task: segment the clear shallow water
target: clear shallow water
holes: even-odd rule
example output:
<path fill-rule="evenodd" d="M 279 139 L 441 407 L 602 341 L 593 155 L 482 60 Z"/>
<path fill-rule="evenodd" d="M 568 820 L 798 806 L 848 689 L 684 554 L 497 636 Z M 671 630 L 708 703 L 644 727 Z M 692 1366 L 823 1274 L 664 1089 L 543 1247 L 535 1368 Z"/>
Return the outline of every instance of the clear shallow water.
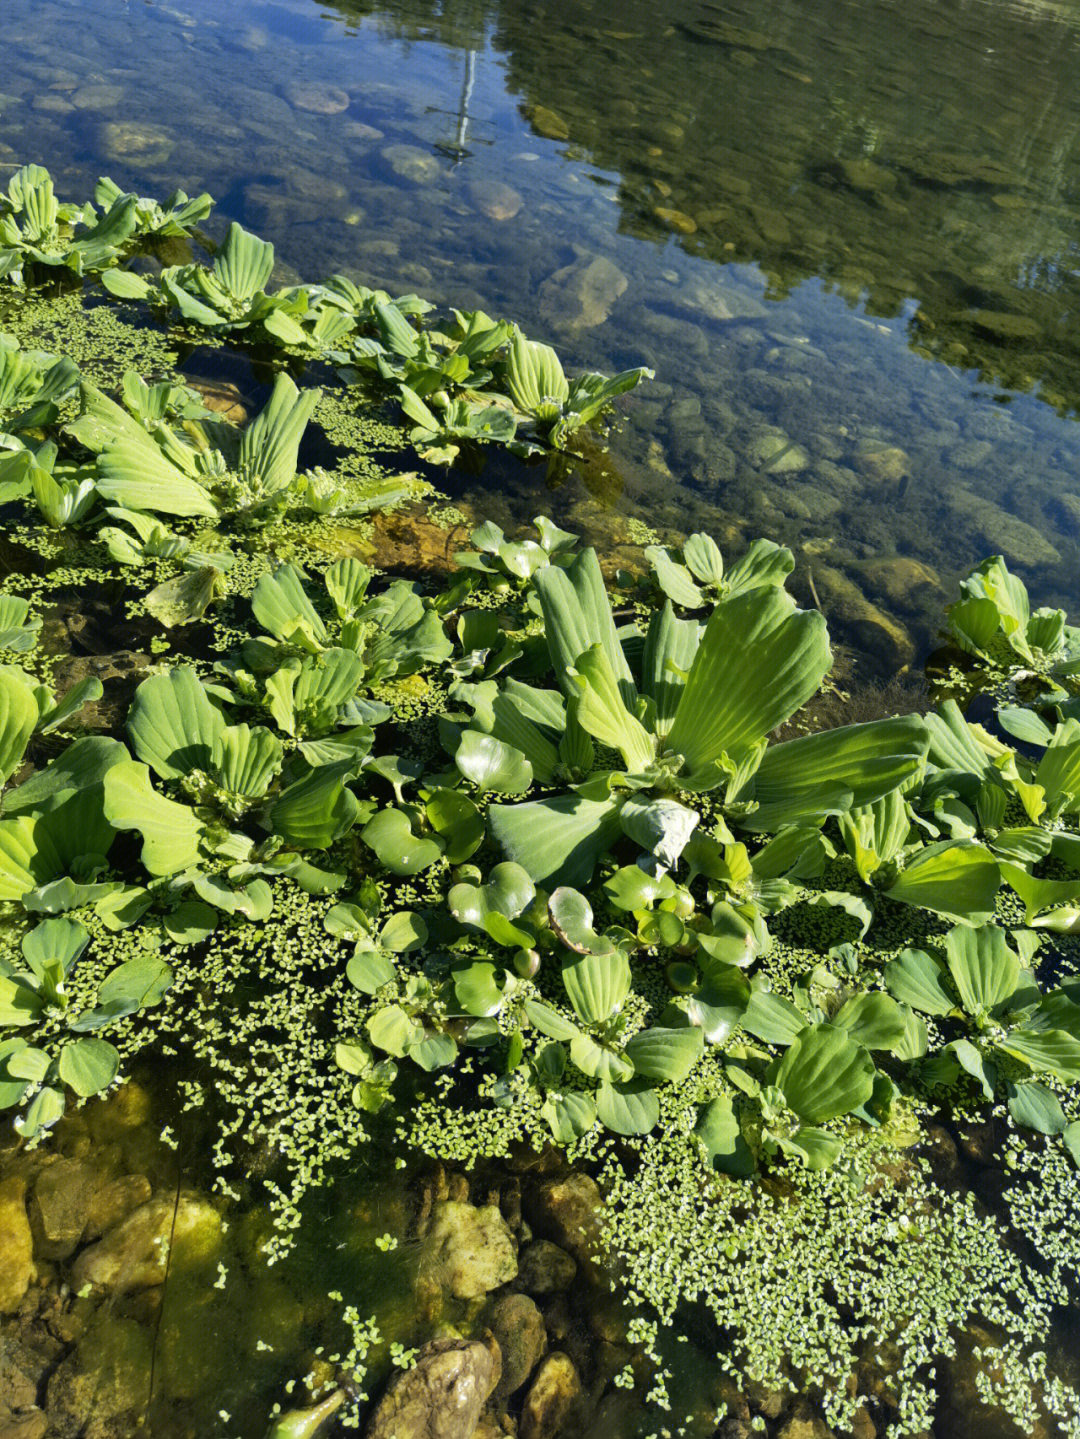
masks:
<path fill-rule="evenodd" d="M 500 519 L 527 519 L 541 507 L 610 535 L 609 508 L 636 513 L 663 530 L 709 527 L 732 547 L 761 532 L 794 544 L 804 598 L 813 591 L 870 672 L 887 675 L 930 647 L 942 602 L 960 570 L 997 549 L 1022 570 L 1038 599 L 1071 603 L 1080 521 L 1080 358 L 1075 324 L 1080 206 L 1079 6 L 845 4 L 828 10 L 797 4 L 541 5 L 317 5 L 305 0 L 180 5 L 8 0 L 0 104 L 0 166 L 44 158 L 68 193 L 83 193 L 101 171 L 146 190 L 209 188 L 219 199 L 218 221 L 235 217 L 277 243 L 284 278 L 347 269 L 373 283 L 513 316 L 582 366 L 654 365 L 658 380 L 632 397 L 610 457 L 569 478 L 501 466 L 452 482 Z"/>

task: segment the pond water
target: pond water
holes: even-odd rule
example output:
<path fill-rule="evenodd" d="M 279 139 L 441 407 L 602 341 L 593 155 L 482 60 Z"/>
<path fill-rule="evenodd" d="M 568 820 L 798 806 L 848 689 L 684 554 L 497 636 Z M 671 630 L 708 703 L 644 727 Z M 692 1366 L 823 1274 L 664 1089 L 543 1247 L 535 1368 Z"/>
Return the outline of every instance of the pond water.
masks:
<path fill-rule="evenodd" d="M 1080 534 L 1080 344 L 1075 318 L 1080 279 L 1079 4 L 843 4 L 828 11 L 789 0 L 751 5 L 604 3 L 317 4 L 302 0 L 246 0 L 230 5 L 8 0 L 0 100 L 0 167 L 46 156 L 64 193 L 82 192 L 101 171 L 144 192 L 209 188 L 220 210 L 276 242 L 283 271 L 312 279 L 339 268 L 380 286 L 513 317 L 583 367 L 654 366 L 658 378 L 633 396 L 611 451 L 572 476 L 497 466 L 452 484 L 498 519 L 529 519 L 542 505 L 603 535 L 616 513 L 633 513 L 663 532 L 708 528 L 735 547 L 762 532 L 796 547 L 796 592 L 817 600 L 875 678 L 891 674 L 931 648 L 942 601 L 961 570 L 996 550 L 1022 571 L 1038 601 L 1070 602 Z"/>
<path fill-rule="evenodd" d="M 631 517 L 667 537 L 705 528 L 733 553 L 762 533 L 796 550 L 795 594 L 820 606 L 868 681 L 919 669 L 959 575 L 987 553 L 1002 552 L 1038 601 L 1073 609 L 1080 548 L 1080 97 L 1080 4 L 761 0 L 755 6 L 697 0 L 580 0 L 574 7 L 537 0 L 318 4 L 313 1 L 4 0 L 0 117 L 0 178 L 29 159 L 48 164 L 64 197 L 84 194 L 101 173 L 145 194 L 208 189 L 219 201 L 213 231 L 234 218 L 276 244 L 281 282 L 343 271 L 370 284 L 513 318 L 579 368 L 653 367 L 657 378 L 628 397 L 610 447 L 570 473 L 495 461 L 478 474 L 438 476 L 441 487 L 506 526 L 543 512 L 597 540 L 621 538 Z M 244 1218 L 224 1240 L 191 1198 L 192 1256 L 179 1265 L 166 1306 L 137 1292 L 110 1308 L 52 1319 L 55 1343 L 39 1349 L 58 1433 L 76 1433 L 84 1411 L 100 1406 L 100 1439 L 113 1439 L 108 1402 L 144 1394 L 151 1433 L 258 1437 L 287 1377 L 312 1372 L 349 1349 L 346 1303 L 409 1343 L 418 1253 L 397 1239 L 415 1231 L 415 1171 L 398 1172 L 375 1145 L 307 1212 L 294 1255 L 270 1278 L 251 1260 L 261 1233 L 253 1179 Z M 114 1099 L 60 1131 L 71 1186 L 87 1156 L 105 1150 L 108 1183 L 143 1174 L 157 1194 L 180 1191 L 199 1161 L 199 1130 L 182 1131 L 180 1154 L 151 1138 L 177 1115 L 136 1089 L 140 1101 Z M 711 1405 L 708 1332 L 688 1349 L 676 1382 L 687 1408 Z M 558 1312 L 566 1348 L 619 1347 L 619 1322 Z M 982 1422 L 969 1385 L 956 1378 L 939 1434 L 973 1433 Z M 1002 1197 L 980 1154 L 952 1148 L 954 1188 L 981 1185 L 988 1205 Z M 595 1439 L 649 1432 L 656 1421 L 628 1405 L 594 1423 Z M 520 1210 L 520 1177 L 496 1173 L 468 1193 Z M 797 1439 L 815 1432 L 783 1395 L 770 1430 Z M 427 1189 L 456 1203 L 461 1177 L 433 1175 Z M 1071 1331 L 1056 1331 L 1054 1362 L 1067 1373 Z M 441 1317 L 464 1328 L 476 1315 L 465 1303 Z M 391 1366 L 383 1350 L 370 1375 L 375 1393 Z M 44 1265 L 71 1257 L 60 1236 Z"/>

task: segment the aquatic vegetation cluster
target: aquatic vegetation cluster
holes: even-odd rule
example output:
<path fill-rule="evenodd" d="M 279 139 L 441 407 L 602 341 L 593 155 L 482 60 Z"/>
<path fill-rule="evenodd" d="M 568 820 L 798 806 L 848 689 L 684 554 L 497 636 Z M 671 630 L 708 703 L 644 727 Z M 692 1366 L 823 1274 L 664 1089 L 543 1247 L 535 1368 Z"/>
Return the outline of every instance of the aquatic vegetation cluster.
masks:
<path fill-rule="evenodd" d="M 386 576 L 354 553 L 266 554 L 284 519 L 335 524 L 401 495 L 401 486 L 368 491 L 297 466 L 319 393 L 279 370 L 264 410 L 242 430 L 214 415 L 192 389 L 126 374 L 115 400 L 73 364 L 5 342 L 0 351 L 0 502 L 22 508 L 15 545 L 44 525 L 61 553 L 104 566 L 131 609 L 188 652 L 147 672 L 116 722 L 80 732 L 79 711 L 104 693 L 93 675 L 54 695 L 39 597 L 68 585 L 68 568 L 0 596 L 0 903 L 0 1100 L 23 1139 L 40 1143 L 70 1103 L 110 1090 L 140 1052 L 170 1060 L 186 1105 L 218 1126 L 211 1160 L 227 1193 L 255 1150 L 279 1226 L 268 1252 L 282 1253 L 305 1193 L 389 1115 L 402 1143 L 470 1167 L 523 1142 L 593 1168 L 607 1193 L 606 1239 L 660 1368 L 649 1399 L 665 1408 L 663 1325 L 698 1298 L 711 1312 L 724 1371 L 816 1393 L 831 1421 L 846 1424 L 871 1392 L 896 1436 L 923 1430 L 934 1407 L 934 1368 L 972 1317 L 996 1326 L 1001 1375 L 985 1392 L 1025 1425 L 1041 1406 L 1077 1435 L 1077 1398 L 1036 1357 L 1052 1311 L 1076 1277 L 1076 1235 L 1048 1224 L 1031 1192 L 1080 1165 L 1080 743 L 1071 630 L 1061 611 L 1030 614 L 1024 587 L 997 557 L 970 576 L 947 622 L 1002 697 L 993 729 L 970 721 L 954 697 L 932 711 L 805 733 L 797 727 L 833 663 L 823 615 L 799 610 L 786 588 L 791 551 L 762 540 L 731 564 L 708 534 L 644 550 L 640 571 L 607 586 L 597 552 L 541 516 L 530 539 L 482 522 L 441 582 Z M 418 331 L 410 321 L 427 307 L 340 282 L 267 293 L 273 253 L 234 225 L 211 268 L 184 264 L 148 277 L 113 264 L 139 236 L 184 235 L 206 209 L 180 195 L 160 207 L 98 187 L 106 218 L 54 206 L 46 173 L 27 166 L 5 201 L 8 276 L 23 285 L 60 264 L 187 326 L 376 374 L 397 386 L 423 454 L 449 462 L 461 438 L 558 448 L 633 379 L 567 381 L 552 351 L 481 315 L 458 315 L 448 331 Z M 941 1115 L 969 1117 L 989 1106 L 1008 1124 L 1018 1187 L 1008 1198 L 1014 1226 L 1052 1266 L 1049 1278 L 1017 1255 L 970 1199 L 939 1188 L 912 1149 Z M 884 1388 L 862 1372 L 868 1343 L 903 1341 Z"/>

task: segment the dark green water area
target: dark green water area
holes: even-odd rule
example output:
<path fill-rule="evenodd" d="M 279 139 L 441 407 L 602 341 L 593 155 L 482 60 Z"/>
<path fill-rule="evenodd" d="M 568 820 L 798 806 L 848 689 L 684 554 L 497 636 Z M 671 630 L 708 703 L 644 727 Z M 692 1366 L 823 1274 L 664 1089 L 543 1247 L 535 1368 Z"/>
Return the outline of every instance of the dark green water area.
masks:
<path fill-rule="evenodd" d="M 273 290 L 343 274 L 358 284 L 506 319 L 557 350 L 568 373 L 654 371 L 616 400 L 614 422 L 526 460 L 485 444 L 446 467 L 418 458 L 386 386 L 343 387 L 327 354 L 167 324 L 89 281 L 84 295 L 0 284 L 0 334 L 75 357 L 89 381 L 115 394 L 126 370 L 194 388 L 145 427 L 173 458 L 264 409 L 281 370 L 325 390 L 294 464 L 339 498 L 246 525 L 196 508 L 122 562 L 91 527 L 44 526 L 26 487 L 1 491 L 0 723 L 0 775 L 0 1439 L 299 1439 L 361 1431 L 374 1439 L 1080 1439 L 1080 633 L 1040 606 L 1080 621 L 1080 2 L 594 0 L 326 3 L 309 0 L 0 0 L 0 192 L 28 162 L 48 166 L 60 198 L 85 200 L 106 175 L 124 192 L 215 196 L 200 237 L 220 244 L 233 220 L 274 244 Z M 105 473 L 85 391 L 44 425 L 76 422 L 98 485 Z M 355 648 L 368 670 L 330 704 L 311 677 Z M 211 589 L 174 625 L 158 590 L 197 570 Z M 144 277 L 212 249 L 176 237 L 139 252 Z M 752 715 L 724 754 L 707 749 L 728 695 Z M 576 631 L 560 585 L 570 566 L 596 580 Z M 540 514 L 560 525 L 527 551 L 476 527 L 488 520 L 518 540 Z M 865 720 L 865 746 L 783 749 Z M 91 701 L 50 731 L 50 705 L 31 684 Z M 68 789 L 44 781 L 78 745 L 87 759 Z M 417 585 L 407 634 L 390 575 Z M 562 814 L 558 861 L 529 847 Z M 24 443 L 0 407 L 0 464 Z M 129 1010 L 113 974 L 145 977 Z M 225 470 L 199 472 L 221 504 Z"/>

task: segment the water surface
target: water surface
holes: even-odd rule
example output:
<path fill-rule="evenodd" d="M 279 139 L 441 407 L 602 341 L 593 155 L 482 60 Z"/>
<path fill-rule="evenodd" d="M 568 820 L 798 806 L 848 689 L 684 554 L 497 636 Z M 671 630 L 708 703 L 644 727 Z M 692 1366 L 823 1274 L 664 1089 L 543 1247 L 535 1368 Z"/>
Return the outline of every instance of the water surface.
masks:
<path fill-rule="evenodd" d="M 927 651 L 944 596 L 962 569 L 997 549 L 1022 571 L 1039 600 L 1071 601 L 1080 519 L 1080 364 L 1076 324 L 1080 90 L 1076 85 L 1078 4 L 806 4 L 584 3 L 569 7 L 519 0 L 453 6 L 246 0 L 230 5 L 8 0 L 0 116 L 0 165 L 46 160 L 66 193 L 83 193 L 101 171 L 143 191 L 210 188 L 221 210 L 276 242 L 285 278 L 346 269 L 372 283 L 512 316 L 582 366 L 654 365 L 658 380 L 627 402 L 628 423 L 611 452 L 570 477 L 495 465 L 455 484 L 503 520 L 551 509 L 604 537 L 606 508 L 635 513 L 663 531 L 708 526 L 733 548 L 763 532 L 796 546 L 803 598 L 817 596 L 839 632 L 883 674 Z"/>

